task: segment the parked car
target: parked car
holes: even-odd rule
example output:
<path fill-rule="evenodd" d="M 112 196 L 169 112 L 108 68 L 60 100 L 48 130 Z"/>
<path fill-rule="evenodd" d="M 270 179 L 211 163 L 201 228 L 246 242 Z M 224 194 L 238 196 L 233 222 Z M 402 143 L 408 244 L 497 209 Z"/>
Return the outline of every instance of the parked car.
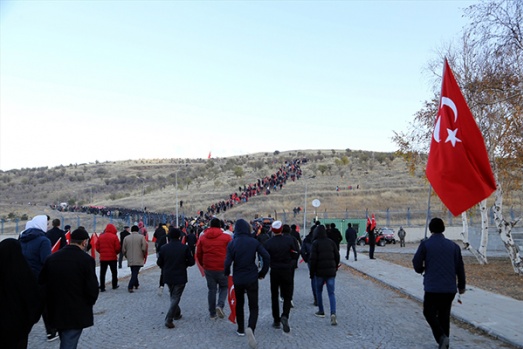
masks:
<path fill-rule="evenodd" d="M 394 230 L 390 228 L 385 227 L 383 228 L 378 229 L 378 234 L 380 234 L 384 237 L 381 237 L 387 242 L 385 243 L 391 244 L 389 243 L 395 244 L 396 242 L 394 231 Z"/>
<path fill-rule="evenodd" d="M 385 246 L 387 242 L 385 240 L 383 237 L 383 235 L 376 232 L 375 237 L 375 244 L 379 246 Z M 369 243 L 368 233 L 364 234 L 366 235 L 360 236 L 357 240 L 357 244 L 361 246 L 368 245 Z"/>

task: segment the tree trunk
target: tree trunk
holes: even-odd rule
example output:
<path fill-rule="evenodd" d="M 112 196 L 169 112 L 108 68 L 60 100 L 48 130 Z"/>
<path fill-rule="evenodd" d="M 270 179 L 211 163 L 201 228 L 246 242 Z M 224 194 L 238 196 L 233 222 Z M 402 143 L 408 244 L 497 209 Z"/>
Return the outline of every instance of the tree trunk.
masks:
<path fill-rule="evenodd" d="M 468 222 L 467 215 L 466 211 L 461 214 L 462 220 L 463 230 L 461 234 L 464 246 L 464 249 L 470 251 L 473 255 L 478 261 L 481 265 L 486 263 L 486 261 L 480 253 L 474 248 L 473 248 L 468 239 Z"/>
<path fill-rule="evenodd" d="M 497 189 L 495 193 L 494 216 L 497 231 L 500 237 L 503 242 L 508 253 L 515 273 L 523 276 L 523 262 L 520 256 L 518 247 L 513 240 L 511 232 L 512 228 L 516 225 L 520 218 L 518 218 L 513 222 L 509 222 L 504 219 L 502 212 L 502 191 L 501 187 L 499 183 L 497 183 Z"/>
<path fill-rule="evenodd" d="M 488 213 L 486 203 L 486 198 L 480 202 L 481 222 L 482 220 L 481 231 L 480 245 L 478 251 L 483 259 L 485 264 L 488 264 L 487 257 L 487 248 L 489 235 L 488 230 L 489 226 L 488 219 Z"/>

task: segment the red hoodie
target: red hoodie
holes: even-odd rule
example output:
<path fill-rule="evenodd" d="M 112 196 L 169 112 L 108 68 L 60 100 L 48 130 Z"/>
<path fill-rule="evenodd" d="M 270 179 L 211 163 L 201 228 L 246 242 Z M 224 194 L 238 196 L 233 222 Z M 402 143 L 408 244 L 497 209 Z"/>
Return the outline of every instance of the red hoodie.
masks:
<path fill-rule="evenodd" d="M 223 232 L 221 228 L 211 227 L 204 231 L 204 233 L 200 237 L 197 244 L 196 255 L 199 263 L 205 270 L 220 271 L 224 271 L 224 264 L 226 256 L 228 243 L 233 239 L 229 234 Z"/>
<path fill-rule="evenodd" d="M 96 250 L 100 253 L 99 261 L 114 261 L 118 260 L 118 254 L 120 251 L 121 247 L 119 239 L 117 235 L 117 228 L 112 224 L 108 224 L 105 229 L 103 233 L 98 237 L 96 244 Z"/>

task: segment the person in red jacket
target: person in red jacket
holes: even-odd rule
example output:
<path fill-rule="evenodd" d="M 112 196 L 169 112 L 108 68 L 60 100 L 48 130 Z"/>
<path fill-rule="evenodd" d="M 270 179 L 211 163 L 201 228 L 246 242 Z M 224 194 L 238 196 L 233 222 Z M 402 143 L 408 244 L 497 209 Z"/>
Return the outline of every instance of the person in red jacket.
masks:
<path fill-rule="evenodd" d="M 118 286 L 117 265 L 118 257 L 121 247 L 121 245 L 117 235 L 117 228 L 112 224 L 108 224 L 103 232 L 99 237 L 96 243 L 96 249 L 99 253 L 100 263 L 100 291 L 105 292 L 105 277 L 108 266 L 110 267 L 112 276 L 112 288 L 117 290 Z"/>
<path fill-rule="evenodd" d="M 204 269 L 207 282 L 208 292 L 208 305 L 211 320 L 217 317 L 224 318 L 225 314 L 223 309 L 225 304 L 225 300 L 228 290 L 228 279 L 224 272 L 224 264 L 227 252 L 227 245 L 233 238 L 221 229 L 221 221 L 217 218 L 213 218 L 210 223 L 210 227 L 203 232 L 198 241 L 196 247 L 196 256 L 199 263 Z M 216 298 L 217 288 L 219 289 L 218 296 L 218 301 L 216 304 Z"/>

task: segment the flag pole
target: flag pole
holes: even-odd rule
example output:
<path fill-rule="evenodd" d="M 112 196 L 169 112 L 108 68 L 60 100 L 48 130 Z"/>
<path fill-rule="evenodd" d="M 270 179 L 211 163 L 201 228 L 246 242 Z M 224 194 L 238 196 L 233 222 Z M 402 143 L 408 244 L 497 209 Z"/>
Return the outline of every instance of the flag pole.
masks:
<path fill-rule="evenodd" d="M 428 239 L 427 238 L 427 234 L 428 226 L 430 215 L 430 205 L 432 189 L 432 185 L 429 183 L 428 199 L 427 210 L 426 222 L 425 229 L 424 240 Z"/>

